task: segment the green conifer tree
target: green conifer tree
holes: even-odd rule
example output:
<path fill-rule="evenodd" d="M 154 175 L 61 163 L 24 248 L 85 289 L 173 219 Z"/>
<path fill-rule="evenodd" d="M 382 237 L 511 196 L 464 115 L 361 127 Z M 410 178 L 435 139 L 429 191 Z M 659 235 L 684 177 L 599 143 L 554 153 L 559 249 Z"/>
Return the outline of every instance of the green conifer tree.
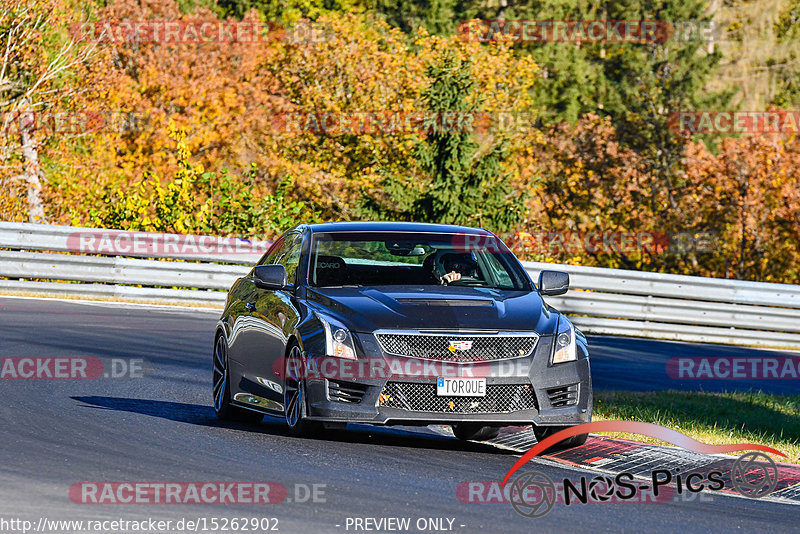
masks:
<path fill-rule="evenodd" d="M 501 170 L 501 163 L 505 150 L 501 142 L 481 154 L 472 133 L 466 129 L 443 127 L 445 121 L 437 122 L 417 146 L 416 154 L 420 168 L 432 177 L 429 187 L 413 205 L 412 212 L 415 219 L 430 222 L 484 226 L 496 231 L 510 230 L 519 219 L 521 199 L 513 199 L 513 192 Z M 455 58 L 449 53 L 444 53 L 438 64 L 429 67 L 428 75 L 433 81 L 423 94 L 429 113 L 454 113 L 457 118 L 468 117 L 476 109 L 469 99 L 474 84 L 468 63 Z"/>

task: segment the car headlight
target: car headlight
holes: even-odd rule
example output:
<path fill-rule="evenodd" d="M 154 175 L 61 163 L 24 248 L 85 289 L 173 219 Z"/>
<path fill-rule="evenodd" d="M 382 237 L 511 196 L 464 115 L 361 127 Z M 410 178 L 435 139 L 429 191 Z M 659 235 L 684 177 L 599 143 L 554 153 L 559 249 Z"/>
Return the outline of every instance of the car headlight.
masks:
<path fill-rule="evenodd" d="M 571 322 L 562 317 L 559 321 L 558 331 L 555 338 L 555 345 L 552 363 L 555 364 L 577 360 L 577 355 L 575 333 L 574 327 Z"/>
<path fill-rule="evenodd" d="M 356 359 L 353 340 L 351 334 L 347 328 L 338 321 L 328 316 L 315 312 L 321 323 L 325 331 L 326 343 L 326 355 L 331 356 L 348 359 Z"/>

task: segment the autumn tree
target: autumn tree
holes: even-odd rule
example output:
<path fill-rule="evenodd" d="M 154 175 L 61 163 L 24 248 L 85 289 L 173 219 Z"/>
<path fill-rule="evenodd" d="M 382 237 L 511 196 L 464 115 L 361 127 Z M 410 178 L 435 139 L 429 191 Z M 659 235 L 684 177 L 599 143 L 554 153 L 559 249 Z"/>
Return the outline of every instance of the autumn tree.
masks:
<path fill-rule="evenodd" d="M 429 185 L 432 176 L 418 165 L 415 150 L 424 129 L 402 126 L 404 118 L 430 110 L 422 94 L 431 81 L 426 72 L 445 49 L 461 60 L 472 59 L 468 64 L 476 89 L 464 98 L 475 112 L 489 118 L 493 126 L 476 133 L 474 137 L 481 147 L 499 144 L 502 137 L 508 155 L 503 162 L 509 183 L 522 184 L 527 178 L 530 162 L 516 156 L 525 153 L 533 135 L 531 87 L 535 82 L 536 65 L 528 58 L 515 56 L 508 42 L 489 48 L 454 37 L 436 37 L 421 29 L 413 34 L 412 43 L 403 33 L 372 17 L 347 15 L 339 17 L 320 16 L 311 26 L 324 28 L 330 37 L 319 42 L 299 41 L 280 42 L 281 60 L 272 66 L 292 106 L 291 128 L 284 128 L 282 148 L 283 159 L 299 166 L 297 187 L 303 199 L 319 205 L 325 215 L 346 218 L 408 218 L 410 207 Z"/>
<path fill-rule="evenodd" d="M 309 25 L 309 34 L 325 36 L 321 40 L 295 39 L 278 41 L 279 55 L 269 67 L 280 85 L 289 105 L 289 110 L 276 121 L 277 154 L 294 169 L 298 198 L 319 207 L 327 218 L 359 219 L 358 205 L 362 194 L 377 189 L 384 173 L 407 173 L 413 178 L 413 132 L 400 127 L 395 129 L 392 121 L 419 109 L 420 81 L 424 76 L 424 63 L 415 57 L 403 33 L 374 18 L 351 15 L 323 16 Z"/>
<path fill-rule="evenodd" d="M 172 121 L 187 132 L 185 143 L 196 165 L 212 171 L 221 179 L 223 169 L 230 169 L 229 179 L 238 181 L 247 176 L 249 181 L 239 186 L 249 188 L 257 198 L 273 193 L 279 182 L 292 179 L 276 160 L 274 149 L 276 139 L 271 126 L 273 117 L 284 109 L 284 99 L 274 78 L 264 64 L 271 62 L 279 32 L 274 27 L 260 23 L 254 12 L 244 21 L 263 31 L 248 33 L 245 39 L 237 40 L 223 36 L 209 40 L 193 38 L 188 31 L 175 41 L 115 37 L 102 34 L 104 25 L 118 21 L 178 21 L 188 28 L 192 23 L 219 20 L 212 11 L 200 9 L 184 15 L 173 0 L 158 0 L 144 4 L 130 0 L 119 0 L 100 11 L 98 30 L 89 37 L 99 39 L 109 51 L 91 71 L 85 98 L 86 106 L 109 109 L 118 114 L 131 115 L 135 120 L 135 128 L 107 128 L 90 137 L 79 140 L 51 161 L 54 178 L 52 202 L 62 207 L 60 219 L 76 224 L 85 224 L 87 213 L 105 198 L 107 189 L 131 189 L 147 174 L 165 179 L 174 172 L 177 162 L 168 125 Z M 257 174 L 251 177 L 250 170 L 254 162 Z"/>
<path fill-rule="evenodd" d="M 731 138 L 721 141 L 718 154 L 711 153 L 699 144 L 692 146 L 687 174 L 691 194 L 684 199 L 680 208 L 696 225 L 709 229 L 713 237 L 714 254 L 707 256 L 701 264 L 682 267 L 697 274 L 739 279 L 796 283 L 800 281 L 800 206 L 798 192 L 800 188 L 800 145 L 796 138 L 787 139 L 776 135 L 753 135 L 735 139 Z"/>
<path fill-rule="evenodd" d="M 194 233 L 269 238 L 296 224 L 318 222 L 318 214 L 309 209 L 302 203 L 286 198 L 289 182 L 281 182 L 274 194 L 256 196 L 251 188 L 258 169 L 254 165 L 238 179 L 224 170 L 219 176 L 213 172 L 205 172 L 203 167 L 192 162 L 192 155 L 187 145 L 187 132 L 170 121 L 168 126 L 169 138 L 175 142 L 176 167 L 171 177 L 161 177 L 149 172 L 144 173 L 140 181 L 128 190 L 107 189 L 97 207 L 90 210 L 91 223 L 95 226 L 130 230 L 181 233 Z"/>
<path fill-rule="evenodd" d="M 560 241 L 564 236 L 609 235 L 622 232 L 657 236 L 667 231 L 654 217 L 649 207 L 650 182 L 638 153 L 620 143 L 610 118 L 587 114 L 574 125 L 565 122 L 550 128 L 536 145 L 536 158 L 541 190 L 530 198 L 528 205 L 529 220 L 525 230 L 533 236 L 554 234 L 555 238 L 533 239 L 521 252 L 531 259 L 631 269 L 658 269 L 666 243 L 652 239 L 640 246 L 621 247 L 618 239 L 608 246 L 586 247 L 581 237 L 577 238 L 578 247 Z"/>
<path fill-rule="evenodd" d="M 0 111 L 2 115 L 2 131 L 5 138 L 0 159 L 3 167 L 0 182 L 8 185 L 2 190 L 14 192 L 18 184 L 24 184 L 26 191 L 26 209 L 28 222 L 45 222 L 46 216 L 42 196 L 42 181 L 44 177 L 40 160 L 40 148 L 53 133 L 52 122 L 56 112 L 70 109 L 70 101 L 82 88 L 73 82 L 77 71 L 82 69 L 92 56 L 95 47 L 84 45 L 66 31 L 68 23 L 75 15 L 67 3 L 57 0 L 0 0 L 0 40 L 3 52 L 0 61 Z M 6 196 L 5 206 L 15 205 Z"/>

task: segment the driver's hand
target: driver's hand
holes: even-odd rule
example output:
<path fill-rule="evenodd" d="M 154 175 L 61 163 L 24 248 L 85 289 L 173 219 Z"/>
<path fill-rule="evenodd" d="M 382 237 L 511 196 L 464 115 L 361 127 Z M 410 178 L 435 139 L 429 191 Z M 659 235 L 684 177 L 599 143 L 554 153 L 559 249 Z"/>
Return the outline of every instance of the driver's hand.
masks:
<path fill-rule="evenodd" d="M 451 272 L 444 275 L 442 279 L 442 284 L 447 284 L 456 281 L 460 280 L 462 277 L 461 273 L 455 271 L 451 271 Z"/>

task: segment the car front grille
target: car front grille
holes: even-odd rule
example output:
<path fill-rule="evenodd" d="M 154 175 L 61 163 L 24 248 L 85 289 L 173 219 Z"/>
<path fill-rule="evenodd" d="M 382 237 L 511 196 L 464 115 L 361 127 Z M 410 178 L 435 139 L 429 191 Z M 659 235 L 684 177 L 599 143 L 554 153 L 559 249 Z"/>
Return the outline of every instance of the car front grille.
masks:
<path fill-rule="evenodd" d="M 539 336 L 533 333 L 456 334 L 425 333 L 409 332 L 376 332 L 375 336 L 384 352 L 396 356 L 402 356 L 433 360 L 466 363 L 472 362 L 493 361 L 528 356 L 534 352 Z"/>
<path fill-rule="evenodd" d="M 555 388 L 547 389 L 547 393 L 551 406 L 556 407 L 563 407 L 575 405 L 578 401 L 578 384 L 573 384 L 573 385 Z"/>
<path fill-rule="evenodd" d="M 379 399 L 379 406 L 419 412 L 475 414 L 482 413 L 508 413 L 531 409 L 538 409 L 533 388 L 527 384 L 488 384 L 486 388 L 486 397 L 480 397 L 436 396 L 436 384 L 408 382 L 388 382 L 383 389 Z"/>

